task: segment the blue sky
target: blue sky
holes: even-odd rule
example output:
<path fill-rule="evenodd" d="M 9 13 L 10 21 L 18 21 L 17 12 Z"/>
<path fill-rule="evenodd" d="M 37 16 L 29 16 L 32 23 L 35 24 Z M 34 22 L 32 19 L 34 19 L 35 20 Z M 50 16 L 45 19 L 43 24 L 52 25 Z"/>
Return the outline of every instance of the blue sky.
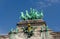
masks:
<path fill-rule="evenodd" d="M 4 34 L 8 33 L 11 28 L 15 28 L 14 29 L 16 28 L 16 23 L 20 21 L 19 17 L 20 15 L 20 14 L 21 11 L 25 12 L 25 10 L 30 10 L 28 9 L 32 8 L 36 9 L 40 11 L 42 9 L 43 9 L 44 15 L 44 19 L 46 22 L 49 28 L 50 28 L 54 31 L 56 32 L 60 32 L 60 0 L 0 0 L 0 34 Z"/>

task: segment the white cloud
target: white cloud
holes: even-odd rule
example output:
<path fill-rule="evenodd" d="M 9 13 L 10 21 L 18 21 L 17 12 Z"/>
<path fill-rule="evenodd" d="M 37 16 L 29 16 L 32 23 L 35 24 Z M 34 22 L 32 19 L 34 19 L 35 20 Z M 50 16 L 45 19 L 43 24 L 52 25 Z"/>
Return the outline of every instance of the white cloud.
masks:
<path fill-rule="evenodd" d="M 37 2 L 36 5 L 36 7 L 44 8 L 48 7 L 52 5 L 51 3 L 43 2 L 39 1 L 41 2 Z"/>
<path fill-rule="evenodd" d="M 59 3 L 60 1 L 60 0 L 45 0 L 45 1 L 53 3 Z"/>
<path fill-rule="evenodd" d="M 32 0 L 31 1 L 34 6 L 34 3 L 36 7 L 40 8 L 44 8 L 52 6 L 52 5 L 60 3 L 60 0 L 34 0 L 36 1 Z"/>

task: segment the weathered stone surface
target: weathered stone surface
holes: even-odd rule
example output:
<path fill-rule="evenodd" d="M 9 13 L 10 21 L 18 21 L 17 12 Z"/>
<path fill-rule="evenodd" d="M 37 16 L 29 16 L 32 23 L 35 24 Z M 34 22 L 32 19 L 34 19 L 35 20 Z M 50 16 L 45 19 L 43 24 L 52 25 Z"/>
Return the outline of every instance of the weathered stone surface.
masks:
<path fill-rule="evenodd" d="M 44 32 L 40 32 L 42 26 L 46 26 L 46 25 L 45 21 L 41 20 L 28 20 L 26 21 L 22 21 L 18 23 L 17 24 L 17 29 L 20 31 L 18 33 L 14 33 L 12 37 L 12 39 L 56 39 L 60 39 L 60 32 L 54 32 L 49 29 L 48 28 L 48 32 L 47 35 L 45 31 Z M 22 27 L 26 27 L 29 22 L 31 25 L 31 26 L 36 27 L 38 27 L 34 30 L 34 34 L 31 38 L 27 38 L 27 36 L 28 35 L 24 34 Z M 10 34 L 6 35 L 2 35 L 4 36 L 0 35 L 0 39 L 9 39 L 10 38 Z M 45 30 L 45 29 L 44 27 L 43 30 Z"/>

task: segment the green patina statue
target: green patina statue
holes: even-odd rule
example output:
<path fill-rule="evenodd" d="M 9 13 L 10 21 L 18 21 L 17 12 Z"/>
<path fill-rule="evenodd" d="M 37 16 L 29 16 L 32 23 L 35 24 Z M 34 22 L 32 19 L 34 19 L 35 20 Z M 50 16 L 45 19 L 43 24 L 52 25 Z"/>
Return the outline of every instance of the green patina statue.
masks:
<path fill-rule="evenodd" d="M 26 11 L 26 15 L 25 16 L 23 12 L 21 12 L 21 14 L 20 18 L 24 20 L 29 20 L 38 19 L 42 19 L 43 17 L 43 12 L 41 12 L 41 13 L 34 9 L 30 8 L 30 12 L 28 13 L 27 9 Z"/>
<path fill-rule="evenodd" d="M 13 27 L 10 31 L 11 35 L 13 32 Z"/>
<path fill-rule="evenodd" d="M 22 20 L 26 20 L 27 19 L 26 15 L 25 17 L 23 12 L 21 12 L 21 18 Z"/>
<path fill-rule="evenodd" d="M 19 30 L 18 29 L 17 27 L 15 30 L 15 31 L 17 34 Z"/>
<path fill-rule="evenodd" d="M 47 38 L 49 33 L 48 30 L 48 26 L 42 26 L 40 31 L 42 39 L 44 39 L 44 35 L 43 32 L 45 32 L 46 39 Z M 45 27 L 45 31 L 44 29 Z"/>
<path fill-rule="evenodd" d="M 31 16 L 29 15 L 27 9 L 26 11 L 26 15 L 27 19 L 31 19 Z"/>
<path fill-rule="evenodd" d="M 10 32 L 10 36 L 9 39 L 13 39 L 13 27 Z"/>

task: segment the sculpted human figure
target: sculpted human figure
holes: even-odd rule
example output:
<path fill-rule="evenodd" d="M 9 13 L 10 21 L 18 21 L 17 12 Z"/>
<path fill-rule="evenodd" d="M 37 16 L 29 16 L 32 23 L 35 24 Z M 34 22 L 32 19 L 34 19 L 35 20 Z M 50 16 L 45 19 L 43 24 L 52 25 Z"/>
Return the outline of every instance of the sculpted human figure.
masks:
<path fill-rule="evenodd" d="M 21 12 L 21 19 L 26 20 L 31 20 L 38 19 L 42 19 L 43 17 L 43 12 L 41 12 L 43 11 L 39 12 L 37 10 L 30 8 L 30 12 L 28 13 L 27 9 L 26 12 L 25 16 L 23 12 Z"/>

